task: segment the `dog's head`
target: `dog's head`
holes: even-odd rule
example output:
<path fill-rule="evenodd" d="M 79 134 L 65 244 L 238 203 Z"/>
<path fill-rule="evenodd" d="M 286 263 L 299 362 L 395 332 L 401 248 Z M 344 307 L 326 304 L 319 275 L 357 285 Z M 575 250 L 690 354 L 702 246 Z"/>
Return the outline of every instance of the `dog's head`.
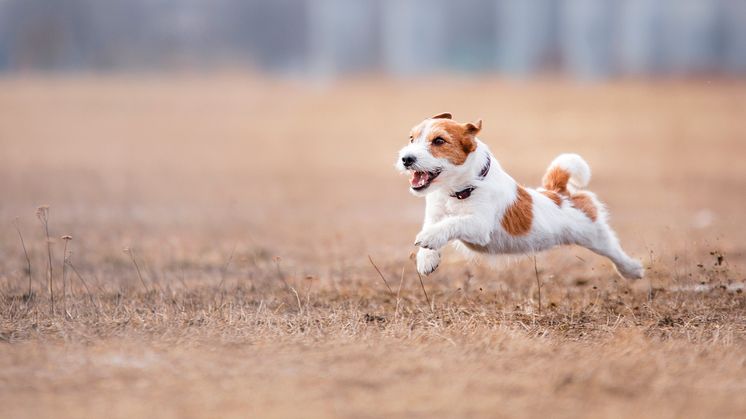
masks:
<path fill-rule="evenodd" d="M 462 123 L 453 120 L 451 113 L 443 113 L 424 120 L 410 131 L 410 144 L 401 149 L 396 166 L 399 171 L 410 173 L 410 191 L 417 196 L 421 196 L 433 191 L 443 185 L 449 185 L 449 181 L 455 181 L 468 171 L 464 164 L 477 147 L 477 141 L 476 136 L 481 129 L 482 121 Z"/>

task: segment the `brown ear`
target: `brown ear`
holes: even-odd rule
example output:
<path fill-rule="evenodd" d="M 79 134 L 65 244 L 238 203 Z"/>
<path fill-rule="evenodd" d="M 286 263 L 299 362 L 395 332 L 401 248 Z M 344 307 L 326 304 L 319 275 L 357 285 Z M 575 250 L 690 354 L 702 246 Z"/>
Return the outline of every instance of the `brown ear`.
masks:
<path fill-rule="evenodd" d="M 461 140 L 461 144 L 463 151 L 467 154 L 471 153 L 472 152 L 476 149 L 477 145 L 474 136 L 464 136 Z"/>
<path fill-rule="evenodd" d="M 447 113 L 442 113 L 434 116 L 429 119 L 452 119 L 452 115 L 453 114 L 445 112 Z"/>
<path fill-rule="evenodd" d="M 480 119 L 475 122 L 470 122 L 465 125 L 467 133 L 474 135 L 475 135 L 481 131 L 482 125 L 482 120 Z"/>

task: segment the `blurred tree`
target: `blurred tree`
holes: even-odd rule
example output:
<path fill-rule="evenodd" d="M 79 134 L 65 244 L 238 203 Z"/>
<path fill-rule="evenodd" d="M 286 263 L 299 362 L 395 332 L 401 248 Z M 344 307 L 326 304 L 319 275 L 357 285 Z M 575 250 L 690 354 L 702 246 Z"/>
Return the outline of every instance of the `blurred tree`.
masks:
<path fill-rule="evenodd" d="M 309 10 L 309 30 L 310 46 L 309 50 L 310 64 L 314 74 L 327 75 L 334 75 L 352 72 L 377 70 L 381 60 L 380 51 L 380 3 L 367 0 L 317 0 Z"/>
<path fill-rule="evenodd" d="M 384 9 L 382 13 L 382 43 L 383 67 L 395 75 L 410 75 L 426 73 L 436 73 L 445 69 L 447 62 L 447 48 L 449 44 L 449 36 L 459 25 L 448 16 L 446 6 L 449 0 L 382 0 Z"/>
<path fill-rule="evenodd" d="M 579 78 L 602 78 L 618 75 L 746 73 L 746 1 L 739 0 L 464 0 L 457 2 L 442 0 L 17 0 L 0 0 L 0 71 L 39 70 L 48 71 L 162 69 L 208 69 L 228 65 L 253 66 L 270 71 L 332 76 L 354 72 L 381 71 L 402 76 L 449 71 L 496 71 L 518 76 L 532 76 L 539 72 L 559 70 Z"/>
<path fill-rule="evenodd" d="M 612 0 L 565 0 L 561 15 L 560 40 L 561 55 L 564 69 L 579 78 L 593 79 L 605 77 L 614 73 L 613 39 L 615 35 L 615 27 L 613 18 L 615 14 L 616 2 Z"/>
<path fill-rule="evenodd" d="M 496 12 L 497 24 L 497 54 L 498 68 L 502 71 L 515 75 L 530 75 L 556 66 L 556 52 L 558 48 L 557 38 L 559 29 L 557 24 L 558 4 L 555 0 L 537 0 L 533 1 L 515 0 L 498 0 Z"/>

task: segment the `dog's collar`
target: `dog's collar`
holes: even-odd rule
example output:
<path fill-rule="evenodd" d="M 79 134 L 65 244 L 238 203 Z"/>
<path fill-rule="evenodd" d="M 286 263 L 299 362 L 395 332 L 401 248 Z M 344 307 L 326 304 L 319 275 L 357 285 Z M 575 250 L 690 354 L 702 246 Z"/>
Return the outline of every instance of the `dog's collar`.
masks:
<path fill-rule="evenodd" d="M 461 200 L 468 198 L 471 194 L 476 188 L 476 187 L 471 186 L 464 189 L 456 192 L 451 195 L 451 196 Z"/>
<path fill-rule="evenodd" d="M 450 196 L 460 200 L 467 199 L 477 187 L 471 185 L 463 189 L 455 192 Z M 491 164 L 491 159 L 488 153 L 487 160 L 484 166 L 480 172 L 478 179 L 484 179 L 489 172 Z"/>

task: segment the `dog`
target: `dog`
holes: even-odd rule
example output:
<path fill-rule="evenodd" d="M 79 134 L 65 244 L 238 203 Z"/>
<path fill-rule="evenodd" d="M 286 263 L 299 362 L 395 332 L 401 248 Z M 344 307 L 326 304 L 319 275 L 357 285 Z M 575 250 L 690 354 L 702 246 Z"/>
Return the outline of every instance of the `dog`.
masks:
<path fill-rule="evenodd" d="M 427 199 L 422 230 L 416 235 L 415 246 L 419 247 L 416 258 L 418 272 L 427 276 L 437 269 L 441 259 L 441 250 L 453 240 L 462 250 L 479 254 L 525 254 L 546 250 L 559 245 L 578 244 L 610 259 L 621 276 L 630 279 L 643 278 L 644 271 L 641 262 L 631 258 L 623 251 L 615 234 L 608 224 L 608 212 L 593 192 L 586 190 L 591 174 L 589 165 L 578 154 L 561 154 L 552 161 L 544 175 L 541 188 L 531 189 L 521 185 L 505 172 L 487 146 L 477 138 L 482 126 L 482 121 L 463 123 L 456 122 L 450 113 L 443 113 L 424 120 L 410 131 L 410 143 L 400 150 L 396 166 L 400 172 L 410 174 L 410 190 L 413 195 Z"/>

